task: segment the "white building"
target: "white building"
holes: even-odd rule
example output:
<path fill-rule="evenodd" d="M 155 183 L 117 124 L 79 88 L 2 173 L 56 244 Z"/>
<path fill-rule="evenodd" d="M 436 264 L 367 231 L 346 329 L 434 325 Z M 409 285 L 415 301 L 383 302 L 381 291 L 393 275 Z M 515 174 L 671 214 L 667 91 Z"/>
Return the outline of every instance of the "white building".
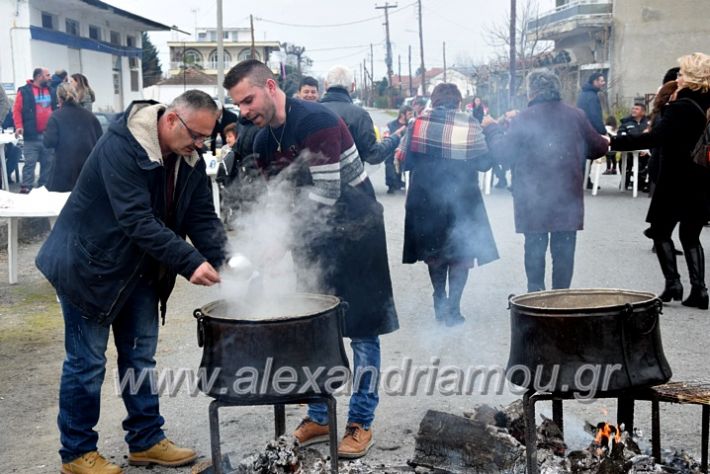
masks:
<path fill-rule="evenodd" d="M 170 30 L 167 26 L 120 9 L 98 0 L 0 0 L 0 81 L 9 95 L 14 95 L 18 87 L 24 85 L 36 67 L 46 67 L 52 72 L 62 68 L 70 74 L 81 73 L 87 77 L 96 97 L 94 111 L 121 111 L 133 100 L 142 99 L 142 72 L 141 67 L 142 49 L 141 36 L 144 31 Z"/>
<path fill-rule="evenodd" d="M 169 72 L 170 76 L 180 75 L 184 68 L 196 67 L 202 69 L 207 74 L 216 76 L 218 60 L 217 47 L 217 28 L 196 28 L 196 41 L 169 41 L 168 45 L 170 52 L 170 65 Z M 223 31 L 224 69 L 227 70 L 242 60 L 252 59 L 251 29 L 247 28 L 233 28 L 225 27 Z M 280 50 L 280 43 L 276 41 L 255 41 L 253 58 L 267 63 L 272 53 Z"/>

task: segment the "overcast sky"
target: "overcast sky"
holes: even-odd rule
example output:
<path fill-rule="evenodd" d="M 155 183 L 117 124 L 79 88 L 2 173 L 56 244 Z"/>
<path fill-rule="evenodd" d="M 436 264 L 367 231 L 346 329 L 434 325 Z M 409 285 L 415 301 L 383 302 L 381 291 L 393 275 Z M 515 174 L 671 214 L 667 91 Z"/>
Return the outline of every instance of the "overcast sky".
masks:
<path fill-rule="evenodd" d="M 224 27 L 249 27 L 249 14 L 255 17 L 255 39 L 293 43 L 306 48 L 306 55 L 314 61 L 309 71 L 313 75 L 322 77 L 332 65 L 343 64 L 359 71 L 359 66 L 366 57 L 369 63 L 369 44 L 373 43 L 375 79 L 386 76 L 384 12 L 374 7 L 384 5 L 385 1 L 353 0 L 347 2 L 332 0 L 278 0 L 246 1 L 223 0 Z M 471 59 L 479 62 L 495 55 L 495 49 L 487 43 L 484 32 L 487 26 L 504 24 L 510 4 L 509 0 L 422 0 L 425 64 L 427 68 L 443 66 L 443 42 L 446 41 L 446 60 L 449 67 Z M 169 60 L 167 40 L 194 39 L 194 27 L 214 27 L 216 23 L 216 0 L 106 0 L 110 4 L 167 25 L 177 25 L 180 29 L 193 33 L 192 38 L 174 33 L 150 33 L 151 39 L 159 50 L 163 71 L 167 70 Z M 398 73 L 398 55 L 401 55 L 402 75 L 408 73 L 408 45 L 412 47 L 412 72 L 419 66 L 419 44 L 416 0 L 393 1 L 389 4 L 398 4 L 397 8 L 390 9 L 390 35 L 393 46 L 393 72 Z M 540 11 L 546 11 L 554 6 L 553 0 L 538 0 Z M 348 26 L 341 24 L 359 22 Z M 519 5 L 527 0 L 519 0 Z"/>

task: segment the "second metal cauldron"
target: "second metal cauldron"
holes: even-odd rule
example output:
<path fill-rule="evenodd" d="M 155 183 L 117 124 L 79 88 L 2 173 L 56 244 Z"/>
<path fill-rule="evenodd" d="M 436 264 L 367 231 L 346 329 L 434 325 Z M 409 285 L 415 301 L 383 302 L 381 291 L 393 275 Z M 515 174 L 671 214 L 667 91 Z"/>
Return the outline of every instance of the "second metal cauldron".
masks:
<path fill-rule="evenodd" d="M 612 289 L 576 289 L 536 292 L 510 298 L 511 342 L 507 378 L 515 385 L 551 392 L 587 392 L 614 391 L 660 384 L 670 380 L 671 370 L 663 352 L 659 323 L 662 302 L 651 293 Z"/>

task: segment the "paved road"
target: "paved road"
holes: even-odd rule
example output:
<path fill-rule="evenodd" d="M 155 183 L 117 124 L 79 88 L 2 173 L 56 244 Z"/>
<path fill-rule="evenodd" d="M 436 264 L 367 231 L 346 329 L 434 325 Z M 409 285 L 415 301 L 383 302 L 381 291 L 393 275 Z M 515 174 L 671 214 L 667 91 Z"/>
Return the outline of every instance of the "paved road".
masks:
<path fill-rule="evenodd" d="M 501 257 L 498 261 L 473 270 L 461 304 L 467 323 L 452 330 L 435 325 L 431 304 L 431 291 L 425 265 L 401 265 L 404 195 L 386 195 L 381 167 L 370 171 L 385 212 L 394 289 L 402 329 L 382 338 L 384 369 L 401 367 L 410 358 L 413 365 L 424 368 L 439 365 L 505 367 L 509 349 L 508 294 L 525 292 L 522 237 L 513 231 L 512 200 L 507 190 L 495 190 L 485 199 Z M 63 357 L 61 316 L 52 291 L 30 263 L 39 246 L 32 243 L 21 248 L 20 284 L 11 288 L 6 284 L 7 256 L 0 253 L 0 299 L 0 464 L 5 472 L 56 472 L 58 440 L 55 420 L 58 378 Z M 586 196 L 586 229 L 579 234 L 573 286 L 578 287 L 604 287 L 659 291 L 663 282 L 648 240 L 642 234 L 649 199 L 616 190 L 617 177 L 604 176 L 599 196 Z M 433 394 L 425 394 L 427 378 L 423 378 L 416 395 L 383 395 L 374 427 L 378 443 L 367 460 L 402 464 L 413 455 L 413 436 L 426 409 L 437 409 L 459 414 L 479 403 L 504 404 L 518 398 L 507 389 L 500 393 L 445 396 L 436 389 Z M 710 357 L 708 312 L 687 309 L 674 302 L 664 309 L 662 324 L 664 347 L 676 380 L 709 377 L 705 364 Z M 193 309 L 219 297 L 219 288 L 195 288 L 181 280 L 169 304 L 167 325 L 161 328 L 158 362 L 160 368 L 197 368 L 202 353 L 196 344 Z M 194 445 L 204 454 L 209 454 L 206 396 L 190 396 L 185 389 L 172 396 L 163 396 L 162 407 L 168 435 L 179 442 Z M 245 454 L 262 447 L 269 437 L 273 425 L 268 407 L 223 409 L 222 430 L 225 450 Z M 114 390 L 115 351 L 110 349 L 101 420 L 98 426 L 101 451 L 123 464 L 126 451 L 120 423 L 126 412 Z M 699 408 L 662 405 L 663 446 L 683 447 L 698 456 L 700 435 Z M 590 442 L 582 432 L 583 419 L 595 422 L 614 419 L 615 403 L 605 400 L 594 403 L 566 402 L 566 434 L 572 447 Z M 639 403 L 636 425 L 650 435 L 649 407 L 647 403 Z M 288 408 L 288 430 L 294 428 L 305 411 L 300 406 Z M 339 420 L 342 431 L 347 401 L 339 399 Z M 375 123 L 384 124 L 390 117 L 376 112 Z M 156 469 L 152 472 L 190 472 L 188 468 L 173 470 Z M 686 267 L 680 262 L 684 284 L 688 285 Z M 705 245 L 710 245 L 706 234 L 702 237 Z M 134 467 L 126 472 L 143 472 Z"/>

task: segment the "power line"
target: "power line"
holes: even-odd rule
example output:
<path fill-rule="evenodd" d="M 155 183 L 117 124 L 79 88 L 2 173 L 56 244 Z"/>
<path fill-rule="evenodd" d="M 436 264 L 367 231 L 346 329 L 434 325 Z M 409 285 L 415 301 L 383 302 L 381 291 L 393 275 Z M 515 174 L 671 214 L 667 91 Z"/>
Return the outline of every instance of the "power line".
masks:
<path fill-rule="evenodd" d="M 349 22 L 334 24 L 296 24 L 267 19 L 262 17 L 255 17 L 256 20 L 268 23 L 271 23 L 283 26 L 311 28 L 330 28 L 354 25 L 381 19 L 380 15 L 366 18 Z M 416 2 L 412 2 L 392 12 L 394 14 L 404 10 L 416 4 Z"/>

